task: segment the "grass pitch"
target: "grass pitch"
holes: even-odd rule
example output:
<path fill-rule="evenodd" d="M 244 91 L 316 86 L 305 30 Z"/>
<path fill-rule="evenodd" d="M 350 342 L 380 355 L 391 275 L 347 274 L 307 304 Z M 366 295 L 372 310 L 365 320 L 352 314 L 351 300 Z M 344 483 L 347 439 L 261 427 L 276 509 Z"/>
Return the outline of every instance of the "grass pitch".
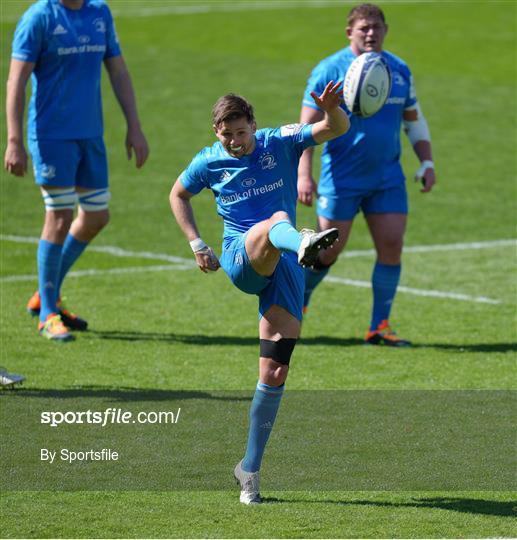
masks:
<path fill-rule="evenodd" d="M 56 411 L 77 397 L 136 411 L 150 405 L 165 409 L 173 398 L 183 404 L 193 461 L 204 446 L 195 419 L 188 416 L 190 398 L 226 392 L 251 395 L 257 376 L 256 300 L 237 292 L 222 273 L 205 276 L 191 266 L 191 250 L 171 218 L 167 195 L 173 182 L 198 149 L 211 142 L 210 109 L 217 97 L 230 91 L 244 94 L 255 106 L 260 126 L 271 126 L 296 121 L 306 77 L 319 59 L 343 46 L 346 9 L 336 3 L 177 2 L 110 2 L 138 98 L 140 114 L 151 148 L 150 162 L 138 173 L 125 159 L 123 118 L 106 83 L 104 90 L 104 109 L 113 199 L 111 224 L 83 256 L 66 282 L 65 294 L 71 307 L 90 320 L 91 331 L 62 347 L 41 340 L 23 306 L 36 287 L 35 239 L 39 234 L 44 210 L 31 178 L 1 177 L 1 364 L 27 376 L 26 391 L 0 395 L 0 400 L 26 400 L 36 412 L 44 399 L 54 401 Z M 360 285 L 368 282 L 372 266 L 371 243 L 362 219 L 358 218 L 348 247 L 351 256 L 342 258 L 316 293 L 292 362 L 287 391 L 399 391 L 402 401 L 409 391 L 515 390 L 515 287 L 516 5 L 510 2 L 384 3 L 390 29 L 385 47 L 408 61 L 415 77 L 418 96 L 430 124 L 439 184 L 431 194 L 423 195 L 409 182 L 411 211 L 406 246 L 428 246 L 428 250 L 406 251 L 401 286 L 392 318 L 399 332 L 415 341 L 415 348 L 400 351 L 363 347 L 360 342 L 369 320 L 370 290 Z M 2 490 L 2 537 L 515 537 L 515 495 L 504 482 L 487 490 L 454 488 L 370 490 L 317 488 L 282 491 L 262 488 L 268 503 L 259 508 L 243 508 L 229 480 L 234 462 L 225 463 L 221 456 L 242 454 L 247 420 L 227 425 L 221 416 L 221 441 L 229 441 L 219 454 L 206 452 L 206 466 L 227 469 L 228 487 L 211 490 L 155 490 L 144 482 L 128 490 L 59 490 L 49 484 L 45 491 Z M 211 196 L 207 193 L 195 199 L 196 215 L 204 240 L 219 249 L 221 229 Z M 29 2 L 5 2 L 1 6 L 1 79 L 6 79 L 14 22 Z M 29 452 L 49 442 L 36 435 L 39 417 L 36 413 L 16 429 L 2 432 L 4 451 L 12 441 L 25 441 Z M 273 432 L 263 469 L 268 468 L 268 455 L 290 458 L 281 428 Z M 418 165 L 405 140 L 403 164 L 409 179 Z M 298 226 L 311 226 L 315 220 L 312 209 L 300 208 Z M 337 430 L 348 424 L 347 409 L 330 413 Z M 84 443 L 84 434 L 64 436 L 63 446 Z M 306 472 L 285 467 L 285 477 L 315 474 L 308 463 Z M 173 442 L 159 449 L 161 458 L 178 451 Z M 307 415 L 307 434 L 317 430 Z M 365 464 L 375 455 L 374 448 L 363 456 Z M 134 464 L 152 467 L 158 459 Z M 89 442 L 94 447 L 99 440 L 95 432 Z M 278 424 L 289 420 L 280 410 Z M 155 425 L 155 438 L 166 428 Z M 320 462 L 320 452 L 314 450 L 314 462 Z M 17 471 L 8 469 L 9 482 Z"/>

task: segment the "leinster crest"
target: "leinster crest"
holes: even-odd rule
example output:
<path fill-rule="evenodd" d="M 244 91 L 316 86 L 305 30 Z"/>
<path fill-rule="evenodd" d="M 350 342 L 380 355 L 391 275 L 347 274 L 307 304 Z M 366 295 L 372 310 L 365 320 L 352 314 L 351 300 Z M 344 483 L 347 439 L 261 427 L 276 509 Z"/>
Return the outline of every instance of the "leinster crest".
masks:
<path fill-rule="evenodd" d="M 277 164 L 273 155 L 268 153 L 265 153 L 260 157 L 259 162 L 263 170 L 270 170 L 274 168 Z"/>

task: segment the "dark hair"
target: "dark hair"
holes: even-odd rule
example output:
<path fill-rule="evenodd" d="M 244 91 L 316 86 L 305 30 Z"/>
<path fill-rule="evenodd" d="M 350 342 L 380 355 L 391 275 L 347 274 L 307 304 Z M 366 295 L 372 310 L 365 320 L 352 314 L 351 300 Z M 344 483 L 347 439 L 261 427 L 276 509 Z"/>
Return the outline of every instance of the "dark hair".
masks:
<path fill-rule="evenodd" d="M 255 122 L 253 107 L 245 98 L 232 93 L 221 97 L 218 99 L 213 108 L 212 113 L 213 124 L 217 127 L 223 122 L 244 118 L 250 123 Z"/>
<path fill-rule="evenodd" d="M 380 18 L 385 25 L 385 17 L 383 11 L 377 6 L 373 4 L 369 3 L 363 3 L 352 8 L 349 13 L 347 17 L 347 22 L 349 27 L 352 27 L 356 21 L 360 19 L 371 18 Z"/>

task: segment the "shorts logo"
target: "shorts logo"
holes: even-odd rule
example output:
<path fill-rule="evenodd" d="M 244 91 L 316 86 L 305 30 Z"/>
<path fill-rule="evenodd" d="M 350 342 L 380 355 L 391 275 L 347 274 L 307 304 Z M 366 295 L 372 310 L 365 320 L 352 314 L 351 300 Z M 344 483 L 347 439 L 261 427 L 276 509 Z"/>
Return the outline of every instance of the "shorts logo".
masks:
<path fill-rule="evenodd" d="M 243 257 L 241 253 L 237 253 L 235 257 L 235 264 L 240 266 L 243 265 Z"/>
<path fill-rule="evenodd" d="M 377 97 L 378 95 L 378 91 L 376 87 L 370 84 L 368 84 L 366 88 L 366 92 L 367 92 L 369 96 L 373 97 Z"/>
<path fill-rule="evenodd" d="M 100 18 L 98 18 L 94 20 L 93 23 L 97 32 L 104 33 L 106 32 L 106 25 L 104 19 Z"/>
<path fill-rule="evenodd" d="M 243 187 L 248 188 L 254 186 L 256 183 L 256 179 L 252 178 L 247 178 L 242 181 L 241 184 Z"/>
<path fill-rule="evenodd" d="M 84 44 L 88 43 L 90 41 L 90 37 L 87 35 L 82 35 L 78 37 L 78 39 L 79 43 Z"/>
<path fill-rule="evenodd" d="M 320 196 L 318 199 L 318 203 L 320 207 L 320 208 L 324 209 L 328 207 L 328 198 L 323 196 Z"/>
<path fill-rule="evenodd" d="M 277 164 L 272 154 L 265 154 L 260 157 L 259 162 L 263 170 L 270 170 L 276 167 Z"/>
<path fill-rule="evenodd" d="M 48 179 L 53 179 L 56 175 L 56 170 L 55 166 L 43 164 L 41 167 L 40 172 L 41 177 Z"/>

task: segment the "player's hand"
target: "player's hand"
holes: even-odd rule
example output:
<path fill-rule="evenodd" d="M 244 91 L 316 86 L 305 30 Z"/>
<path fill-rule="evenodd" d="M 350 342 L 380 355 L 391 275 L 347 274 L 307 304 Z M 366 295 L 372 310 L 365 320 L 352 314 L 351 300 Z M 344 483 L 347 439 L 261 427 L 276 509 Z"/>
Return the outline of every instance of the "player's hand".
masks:
<path fill-rule="evenodd" d="M 10 173 L 16 176 L 24 176 L 27 170 L 27 166 L 28 160 L 26 151 L 23 143 L 9 143 L 6 149 L 4 160 L 4 168 Z"/>
<path fill-rule="evenodd" d="M 309 176 L 299 176 L 297 184 L 298 196 L 298 200 L 303 204 L 307 206 L 312 206 L 313 202 L 313 195 L 317 189 L 316 184 L 312 176 L 308 175 Z"/>
<path fill-rule="evenodd" d="M 328 113 L 329 112 L 337 108 L 341 104 L 342 100 L 342 83 L 340 82 L 334 83 L 334 81 L 330 81 L 326 86 L 322 94 L 319 97 L 315 92 L 311 92 L 311 95 L 318 107 Z"/>
<path fill-rule="evenodd" d="M 140 129 L 135 129 L 131 130 L 128 130 L 125 143 L 127 154 L 129 161 L 132 157 L 132 153 L 134 150 L 136 162 L 136 167 L 139 168 L 145 163 L 149 155 L 149 147 L 146 139 L 143 133 Z"/>
<path fill-rule="evenodd" d="M 207 246 L 201 250 L 195 252 L 196 261 L 199 267 L 202 272 L 206 273 L 210 271 L 216 271 L 220 268 L 220 264 L 218 259 L 214 252 L 211 248 Z"/>
<path fill-rule="evenodd" d="M 416 182 L 421 182 L 423 186 L 420 191 L 423 193 L 426 193 L 431 191 L 436 182 L 435 172 L 433 167 L 427 167 L 423 164 L 416 173 L 414 178 Z"/>

